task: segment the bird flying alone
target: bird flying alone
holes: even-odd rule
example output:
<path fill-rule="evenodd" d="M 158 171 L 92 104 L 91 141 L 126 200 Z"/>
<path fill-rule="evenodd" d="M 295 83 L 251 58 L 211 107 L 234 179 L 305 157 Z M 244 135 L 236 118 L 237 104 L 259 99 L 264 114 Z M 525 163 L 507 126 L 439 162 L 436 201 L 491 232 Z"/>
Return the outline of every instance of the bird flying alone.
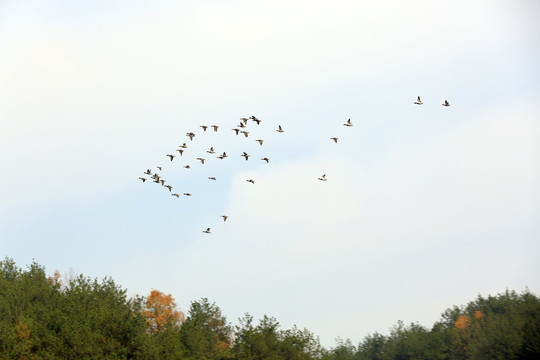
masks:
<path fill-rule="evenodd" d="M 322 177 L 318 178 L 319 180 L 323 181 L 327 181 L 325 173 L 324 175 L 323 173 Z"/>
<path fill-rule="evenodd" d="M 335 143 L 337 143 L 338 139 L 337 137 L 333 137 L 329 139 L 333 140 Z"/>
<path fill-rule="evenodd" d="M 208 177 L 208 179 L 216 181 L 216 178 L 214 177 Z"/>
<path fill-rule="evenodd" d="M 256 182 L 252 179 L 249 179 L 245 181 L 252 183 L 253 184 Z"/>
<path fill-rule="evenodd" d="M 423 103 L 420 98 L 420 96 L 418 96 L 417 99 L 416 103 L 415 101 L 414 104 L 420 105 L 424 104 Z"/>
<path fill-rule="evenodd" d="M 345 124 L 342 125 L 347 126 L 349 127 L 354 125 L 351 123 L 350 117 Z"/>
<path fill-rule="evenodd" d="M 450 105 L 448 101 L 446 99 L 443 105 L 442 103 L 442 106 L 449 107 Z"/>

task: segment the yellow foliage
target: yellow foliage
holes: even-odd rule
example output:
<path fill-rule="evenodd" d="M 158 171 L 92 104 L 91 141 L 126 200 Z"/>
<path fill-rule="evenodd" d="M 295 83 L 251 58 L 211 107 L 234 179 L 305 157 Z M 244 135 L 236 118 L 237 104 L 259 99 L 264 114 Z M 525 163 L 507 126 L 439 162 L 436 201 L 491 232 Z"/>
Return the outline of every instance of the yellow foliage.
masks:
<path fill-rule="evenodd" d="M 146 306 L 142 313 L 146 318 L 149 326 L 152 331 L 157 332 L 164 330 L 169 326 L 174 326 L 182 323 L 185 319 L 184 313 L 176 310 L 176 304 L 171 294 L 167 295 L 157 290 L 152 290 L 149 296 L 147 297 Z"/>

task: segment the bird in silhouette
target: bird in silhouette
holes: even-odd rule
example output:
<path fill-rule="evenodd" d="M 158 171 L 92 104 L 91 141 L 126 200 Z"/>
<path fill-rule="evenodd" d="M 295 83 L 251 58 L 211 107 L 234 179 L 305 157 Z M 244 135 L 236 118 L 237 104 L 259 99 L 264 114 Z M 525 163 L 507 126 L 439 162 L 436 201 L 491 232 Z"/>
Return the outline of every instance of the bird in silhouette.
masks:
<path fill-rule="evenodd" d="M 244 137 L 248 137 L 249 132 L 247 131 L 241 131 L 241 133 L 242 133 L 246 136 Z"/>
<path fill-rule="evenodd" d="M 248 120 L 248 118 L 243 117 L 239 119 L 241 120 L 240 121 L 245 123 L 243 124 L 247 124 Z"/>
<path fill-rule="evenodd" d="M 188 133 L 186 133 L 186 137 L 187 136 L 190 138 L 191 142 L 196 135 L 192 132 Z"/>
<path fill-rule="evenodd" d="M 418 96 L 417 99 L 416 103 L 415 101 L 414 104 L 420 105 L 424 104 L 423 103 L 420 98 L 420 96 Z"/>
<path fill-rule="evenodd" d="M 244 123 L 240 122 L 238 125 L 238 127 L 243 128 L 247 127 L 246 126 Z"/>
<path fill-rule="evenodd" d="M 284 131 L 281 126 L 282 125 L 279 125 L 277 130 L 276 131 L 281 133 L 285 132 Z"/>
<path fill-rule="evenodd" d="M 206 133 L 206 131 L 208 127 L 209 126 L 203 125 L 201 126 L 200 127 L 205 131 Z"/>
<path fill-rule="evenodd" d="M 236 135 L 238 135 L 240 130 L 241 129 L 239 129 L 233 128 L 235 129 L 231 129 L 236 132 Z"/>
<path fill-rule="evenodd" d="M 168 157 L 170 157 L 170 160 L 173 161 L 173 158 L 176 156 L 174 155 L 167 154 Z"/>
<path fill-rule="evenodd" d="M 226 221 L 228 217 L 227 215 L 223 215 L 220 217 L 222 217 L 224 222 L 226 222 Z"/>
<path fill-rule="evenodd" d="M 323 181 L 327 181 L 325 174 L 323 174 L 322 177 L 318 178 L 319 180 Z"/>
<path fill-rule="evenodd" d="M 335 143 L 337 143 L 338 139 L 337 137 L 333 137 L 329 139 L 333 140 Z"/>
<path fill-rule="evenodd" d="M 198 158 L 196 159 L 201 161 L 201 164 L 204 164 L 205 159 L 203 158 Z"/>
<path fill-rule="evenodd" d="M 259 139 L 258 140 L 254 140 L 256 141 L 262 146 L 263 145 L 263 141 L 265 140 Z"/>
<path fill-rule="evenodd" d="M 210 234 L 211 232 L 210 233 L 210 228 L 208 228 L 202 232 L 205 233 Z"/>
<path fill-rule="evenodd" d="M 349 127 L 354 125 L 351 123 L 350 117 L 345 124 L 342 125 L 347 126 Z"/>
<path fill-rule="evenodd" d="M 216 178 L 214 177 L 208 177 L 208 179 L 216 181 Z"/>
<path fill-rule="evenodd" d="M 260 160 L 262 160 L 267 162 L 268 164 L 269 162 L 269 158 L 265 157 Z"/>
<path fill-rule="evenodd" d="M 183 195 L 188 196 L 193 196 L 189 193 L 183 193 Z"/>
<path fill-rule="evenodd" d="M 218 130 L 219 126 L 217 125 L 211 125 L 211 126 L 214 130 L 216 133 Z"/>
<path fill-rule="evenodd" d="M 186 165 L 182 167 L 185 167 L 183 168 L 190 169 L 190 166 L 188 165 Z"/>
<path fill-rule="evenodd" d="M 252 179 L 249 179 L 245 181 L 252 183 L 253 184 L 256 182 Z"/>
<path fill-rule="evenodd" d="M 139 177 L 140 181 L 141 179 L 143 183 L 148 179 L 141 177 Z"/>
<path fill-rule="evenodd" d="M 446 99 L 443 105 L 442 103 L 442 106 L 446 106 L 447 107 L 451 105 L 449 103 Z"/>
<path fill-rule="evenodd" d="M 250 116 L 250 119 L 257 123 L 257 125 L 259 125 L 261 121 L 261 120 L 254 116 Z"/>
<path fill-rule="evenodd" d="M 184 150 L 182 149 L 178 149 L 175 151 L 178 151 L 180 156 L 182 156 Z"/>
<path fill-rule="evenodd" d="M 169 185 L 164 186 L 169 189 L 170 193 L 172 188 L 172 187 L 173 186 Z"/>
<path fill-rule="evenodd" d="M 243 152 L 243 154 L 241 156 L 245 157 L 246 162 L 250 156 L 250 155 L 245 152 Z"/>

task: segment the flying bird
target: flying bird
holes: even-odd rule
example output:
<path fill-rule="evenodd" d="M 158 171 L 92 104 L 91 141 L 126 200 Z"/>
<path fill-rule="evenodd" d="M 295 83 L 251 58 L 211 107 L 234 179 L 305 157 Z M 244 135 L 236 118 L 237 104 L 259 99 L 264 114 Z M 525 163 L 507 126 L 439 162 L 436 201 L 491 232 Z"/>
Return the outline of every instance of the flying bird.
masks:
<path fill-rule="evenodd" d="M 338 139 L 337 137 L 333 137 L 329 139 L 333 140 L 335 143 L 337 143 Z"/>
<path fill-rule="evenodd" d="M 170 160 L 173 161 L 173 158 L 176 156 L 174 155 L 167 154 L 168 157 L 170 157 Z"/>
<path fill-rule="evenodd" d="M 241 133 L 242 133 L 246 136 L 244 137 L 248 137 L 249 132 L 247 131 L 241 131 Z"/>
<path fill-rule="evenodd" d="M 161 185 L 164 186 L 165 182 L 165 180 L 159 180 L 160 183 L 161 181 Z"/>
<path fill-rule="evenodd" d="M 211 147 L 210 150 L 207 151 L 207 153 L 214 154 L 215 152 L 213 147 Z"/>
<path fill-rule="evenodd" d="M 220 159 L 223 159 L 227 157 L 227 155 L 224 151 L 223 154 L 217 157 Z"/>
<path fill-rule="evenodd" d="M 206 131 L 208 127 L 209 126 L 203 125 L 199 126 L 206 132 Z"/>
<path fill-rule="evenodd" d="M 418 96 L 417 99 L 417 101 L 413 103 L 415 104 L 422 105 L 423 103 L 420 98 L 420 96 Z"/>
<path fill-rule="evenodd" d="M 262 160 L 267 162 L 268 164 L 269 162 L 269 158 L 265 157 L 260 160 Z"/>
<path fill-rule="evenodd" d="M 232 130 L 236 132 L 236 136 L 237 134 L 238 136 L 240 129 L 235 129 L 237 128 L 233 129 Z"/>
<path fill-rule="evenodd" d="M 442 106 L 446 106 L 447 107 L 451 105 L 449 103 L 446 99 L 443 105 L 442 103 Z"/>
<path fill-rule="evenodd" d="M 210 234 L 211 232 L 210 233 L 210 228 L 208 228 L 202 232 L 205 233 Z"/>
<path fill-rule="evenodd" d="M 250 116 L 250 119 L 257 123 L 257 125 L 259 125 L 261 121 L 261 120 L 254 116 Z"/>
<path fill-rule="evenodd" d="M 256 182 L 252 179 L 249 179 L 245 181 L 252 183 L 253 184 Z"/>
<path fill-rule="evenodd" d="M 349 127 L 354 125 L 351 123 L 350 117 L 347 121 L 348 122 L 342 125 L 347 126 Z"/>
<path fill-rule="evenodd" d="M 247 125 L 248 121 L 248 118 L 242 117 L 244 118 L 240 118 L 240 119 L 243 123 Z"/>
<path fill-rule="evenodd" d="M 262 146 L 263 145 L 263 141 L 265 140 L 259 139 L 258 140 L 254 140 L 256 141 Z"/>
<path fill-rule="evenodd" d="M 250 156 L 250 155 L 245 152 L 243 152 L 243 154 L 241 156 L 245 157 L 246 162 Z"/>
<path fill-rule="evenodd" d="M 188 196 L 193 196 L 189 193 L 183 193 L 183 195 Z"/>
<path fill-rule="evenodd" d="M 224 222 L 226 222 L 226 221 L 228 217 L 227 215 L 223 215 L 220 217 L 222 217 Z"/>
<path fill-rule="evenodd" d="M 188 165 L 183 166 L 184 168 L 188 169 L 191 167 Z"/>
<path fill-rule="evenodd" d="M 214 177 L 208 177 L 208 179 L 216 181 L 216 178 Z"/>
<path fill-rule="evenodd" d="M 176 197 L 179 198 L 179 194 L 175 193 L 171 194 L 171 195 Z"/>
<path fill-rule="evenodd" d="M 279 125 L 278 128 L 279 129 L 275 131 L 282 133 L 285 131 L 283 130 L 282 129 L 281 125 Z"/>
<path fill-rule="evenodd" d="M 244 123 L 240 122 L 238 126 L 241 128 L 245 128 L 246 126 Z"/>
<path fill-rule="evenodd" d="M 325 174 L 323 174 L 322 177 L 318 178 L 319 180 L 323 181 L 327 181 Z"/>
<path fill-rule="evenodd" d="M 218 127 L 220 126 L 216 125 L 211 125 L 211 126 L 214 130 L 216 133 L 218 131 Z"/>
<path fill-rule="evenodd" d="M 175 151 L 178 151 L 180 155 L 181 157 L 182 155 L 184 150 L 182 149 L 178 149 Z"/>
<path fill-rule="evenodd" d="M 143 183 L 148 179 L 141 177 L 139 177 L 140 181 L 141 179 Z"/>
<path fill-rule="evenodd" d="M 147 169 L 145 173 L 144 171 L 144 174 L 151 175 L 151 170 L 149 169 Z"/>
<path fill-rule="evenodd" d="M 161 172 L 162 168 L 163 167 L 158 166 L 157 167 Z"/>
<path fill-rule="evenodd" d="M 166 185 L 168 186 L 164 186 L 169 189 L 170 193 L 171 192 L 172 186 L 170 185 Z"/>
<path fill-rule="evenodd" d="M 184 144 L 179 147 L 186 149 L 185 148 L 189 147 L 185 144 L 187 143 L 182 143 Z"/>
<path fill-rule="evenodd" d="M 203 158 L 198 158 L 196 159 L 201 161 L 201 164 L 204 164 L 205 159 Z"/>
<path fill-rule="evenodd" d="M 187 136 L 190 138 L 191 142 L 196 135 L 192 132 L 188 133 L 186 133 L 186 137 Z"/>

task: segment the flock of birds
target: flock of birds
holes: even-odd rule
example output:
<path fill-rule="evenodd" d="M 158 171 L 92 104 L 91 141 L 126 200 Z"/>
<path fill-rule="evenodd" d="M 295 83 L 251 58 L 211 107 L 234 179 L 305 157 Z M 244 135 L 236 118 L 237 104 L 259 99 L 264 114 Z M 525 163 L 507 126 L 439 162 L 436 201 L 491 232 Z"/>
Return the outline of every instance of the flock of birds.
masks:
<path fill-rule="evenodd" d="M 143 174 L 149 177 L 138 177 L 144 183 L 149 180 L 160 185 L 169 190 L 170 195 L 180 199 L 181 194 L 172 192 L 173 186 L 167 183 L 161 174 L 162 166 L 157 166 L 157 171 L 152 172 L 152 169 L 146 169 Z M 237 135 L 243 134 L 245 138 L 249 137 L 250 132 L 246 130 L 250 121 L 259 126 L 262 120 L 252 114 L 252 116 L 240 118 L 239 124 L 231 130 Z M 165 154 L 171 162 L 177 157 L 182 157 L 188 147 L 187 143 L 183 143 L 179 148 L 175 150 L 179 154 Z M 214 132 L 218 132 L 220 126 L 216 125 L 201 125 L 200 127 L 205 133 L 208 129 L 212 128 Z M 192 142 L 196 136 L 193 131 L 185 134 Z M 224 152 L 215 157 L 221 160 L 230 157 Z M 211 155 L 217 154 L 213 146 L 205 152 Z M 251 155 L 245 152 L 239 155 L 248 161 Z M 348 127 L 352 127 L 353 125 L 350 118 L 342 125 Z M 424 105 L 419 95 L 413 104 Z M 327 181 L 326 174 L 324 174 L 317 179 L 325 183 Z M 285 132 L 280 124 L 275 131 L 281 134 Z M 202 157 L 195 158 L 204 166 L 206 159 Z M 262 147 L 265 139 L 254 139 Z M 335 143 L 339 142 L 337 136 L 329 138 Z M 219 216 L 226 222 L 228 218 L 228 214 Z M 255 179 L 245 179 L 248 183 L 255 184 Z M 209 227 L 202 233 L 211 234 L 211 228 Z M 446 99 L 442 105 L 446 107 L 451 106 Z M 190 197 L 192 194 L 184 191 L 181 195 Z M 269 163 L 270 159 L 265 156 L 261 160 Z M 208 177 L 208 180 L 217 181 L 216 177 L 212 176 Z M 189 164 L 182 166 L 187 169 L 191 169 Z"/>

